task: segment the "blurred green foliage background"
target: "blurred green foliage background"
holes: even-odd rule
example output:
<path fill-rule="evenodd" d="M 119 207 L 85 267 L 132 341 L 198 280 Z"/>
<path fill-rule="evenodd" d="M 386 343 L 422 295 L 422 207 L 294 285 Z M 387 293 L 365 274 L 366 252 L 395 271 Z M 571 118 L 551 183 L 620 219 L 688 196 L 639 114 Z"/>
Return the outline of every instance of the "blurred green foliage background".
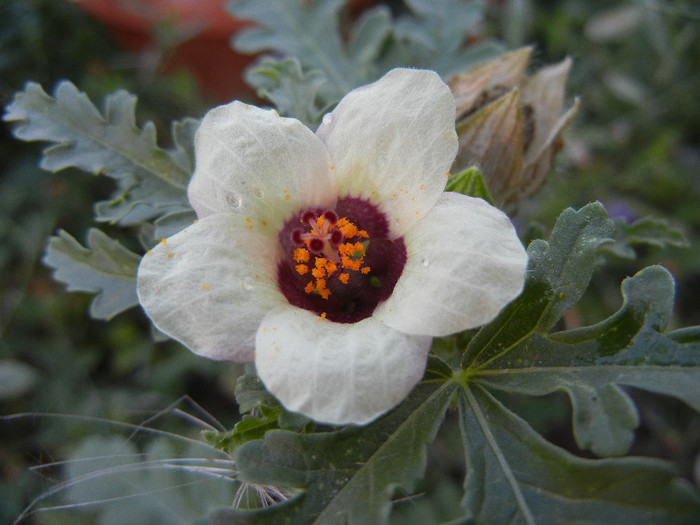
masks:
<path fill-rule="evenodd" d="M 567 136 L 567 145 L 548 183 L 533 200 L 523 204 L 516 220 L 522 232 L 547 232 L 562 209 L 600 199 L 612 215 L 634 219 L 649 215 L 668 219 L 686 234 L 690 248 L 641 249 L 636 261 L 612 258 L 597 274 L 586 299 L 567 318 L 572 324 L 596 322 L 616 309 L 620 280 L 648 264 L 663 263 L 677 278 L 676 327 L 700 323 L 700 86 L 700 6 L 691 0 L 632 0 L 612 2 L 597 0 L 491 0 L 484 33 L 500 38 L 510 49 L 533 43 L 535 67 L 556 62 L 568 55 L 574 59 L 568 93 L 582 98 L 582 109 Z M 61 227 L 82 241 L 92 221 L 92 202 L 108 197 L 111 182 L 77 172 L 46 173 L 37 166 L 41 146 L 14 141 L 6 125 L 0 131 L 0 414 L 37 413 L 82 415 L 138 423 L 186 395 L 229 428 L 239 417 L 232 392 L 240 367 L 197 358 L 175 343 L 153 343 L 148 322 L 139 310 L 131 310 L 106 323 L 87 317 L 88 296 L 66 293 L 40 262 L 47 237 Z M 0 4 L 0 101 L 4 107 L 28 79 L 39 82 L 49 91 L 59 79 L 69 79 L 96 101 L 120 87 L 139 96 L 138 116 L 167 131 L 171 120 L 187 116 L 200 117 L 207 108 L 221 102 L 206 94 L 185 69 L 164 75 L 161 68 L 178 42 L 177 34 L 164 39 L 163 27 L 151 48 L 137 52 L 123 50 L 105 27 L 66 0 L 6 0 Z M 73 419 L 61 420 L 38 416 L 0 422 L 0 523 L 11 522 L 29 502 L 61 477 L 57 470 L 30 472 L 28 467 L 69 457 L 88 436 L 107 436 L 116 430 L 107 425 Z M 680 474 L 699 482 L 700 418 L 680 402 L 635 393 L 643 421 L 632 453 L 658 456 L 674 461 Z M 410 514 L 420 524 L 446 518 L 441 501 L 459 499 L 463 472 L 449 421 L 431 450 L 431 468 L 425 484 L 429 496 L 419 505 L 397 505 L 396 524 Z M 540 399 L 510 399 L 506 401 L 550 440 L 574 451 L 569 408 L 565 397 L 550 396 Z M 54 512 L 32 516 L 27 523 L 90 523 L 97 518 L 93 514 Z M 167 430 L 197 438 L 197 430 L 184 419 L 169 419 Z M 103 229 L 129 246 L 134 241 L 104 224 Z M 401 2 L 389 2 L 394 10 L 401 10 Z"/>

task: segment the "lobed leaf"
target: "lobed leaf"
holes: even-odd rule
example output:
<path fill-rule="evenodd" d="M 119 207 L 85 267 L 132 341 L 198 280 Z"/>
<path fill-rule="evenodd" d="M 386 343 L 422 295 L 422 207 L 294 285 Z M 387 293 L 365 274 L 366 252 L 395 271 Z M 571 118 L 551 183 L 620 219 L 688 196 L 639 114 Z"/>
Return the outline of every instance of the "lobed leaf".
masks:
<path fill-rule="evenodd" d="M 529 247 L 530 264 L 524 293 L 500 314 L 496 320 L 484 327 L 471 339 L 465 354 L 466 375 L 483 385 L 521 394 L 542 395 L 558 391 L 566 391 L 572 402 L 574 435 L 579 446 L 602 456 L 622 455 L 630 448 L 638 422 L 637 408 L 621 386 L 633 386 L 676 397 L 700 409 L 699 395 L 693 386 L 700 378 L 698 354 L 694 344 L 681 344 L 662 333 L 673 308 L 674 282 L 669 273 L 661 267 L 651 267 L 624 281 L 622 287 L 623 304 L 618 312 L 596 325 L 547 335 L 563 313 L 575 304 L 588 286 L 599 250 L 609 247 L 612 224 L 601 205 L 593 203 L 577 212 L 568 209 L 558 219 L 549 242 L 535 241 Z"/>
<path fill-rule="evenodd" d="M 465 383 L 459 397 L 460 420 L 467 465 L 463 505 L 466 514 L 465 521 L 478 523 L 539 525 L 568 523 L 589 524 L 607 523 L 664 524 L 691 524 L 700 521 L 700 500 L 690 484 L 675 477 L 670 465 L 657 459 L 633 458 L 595 460 L 579 458 L 547 442 L 524 421 L 509 411 L 480 386 Z"/>
<path fill-rule="evenodd" d="M 99 111 L 86 96 L 67 80 L 58 84 L 52 98 L 37 83 L 28 83 L 24 91 L 17 93 L 12 103 L 7 106 L 4 120 L 15 123 L 14 135 L 24 141 L 44 141 L 53 144 L 44 150 L 40 166 L 44 169 L 55 172 L 70 167 L 75 167 L 94 174 L 103 174 L 117 180 L 118 188 L 110 201 L 99 202 L 96 206 L 97 219 L 101 221 L 130 225 L 189 208 L 185 191 L 192 169 L 192 152 L 186 141 L 190 138 L 196 121 L 188 120 L 174 126 L 176 148 L 170 152 L 157 146 L 155 126 L 149 121 L 140 129 L 136 126 L 134 112 L 137 98 L 122 89 L 106 97 L 103 112 Z"/>
<path fill-rule="evenodd" d="M 670 224 L 666 220 L 649 217 L 645 217 L 629 223 L 623 218 L 615 218 L 615 243 L 606 246 L 605 251 L 623 258 L 632 259 L 636 257 L 635 247 L 644 245 L 658 248 L 673 247 L 687 247 L 688 243 L 681 231 Z"/>
<path fill-rule="evenodd" d="M 346 0 L 293 0 L 265 3 L 248 0 L 235 0 L 229 7 L 235 17 L 255 22 L 254 26 L 238 33 L 234 41 L 234 48 L 243 53 L 272 52 L 298 60 L 302 70 L 274 59 L 264 58 L 248 76 L 248 81 L 262 94 L 276 104 L 280 113 L 298 118 L 308 124 L 318 124 L 318 117 L 313 113 L 331 108 L 351 89 L 373 81 L 393 67 L 425 67 L 444 75 L 471 66 L 502 51 L 501 47 L 488 40 L 467 46 L 465 42 L 478 33 L 485 11 L 483 3 L 463 0 L 440 0 L 436 1 L 414 0 L 408 2 L 411 12 L 394 21 L 388 8 L 380 5 L 364 11 L 349 29 L 347 42 L 341 38 L 341 10 Z"/>
<path fill-rule="evenodd" d="M 366 60 L 366 55 L 350 56 L 340 38 L 338 12 L 346 1 L 342 0 L 319 1 L 289 0 L 282 2 L 269 2 L 263 3 L 253 0 L 237 0 L 230 5 L 230 10 L 236 18 L 255 21 L 255 26 L 240 32 L 235 39 L 234 46 L 238 51 L 251 54 L 266 51 L 277 51 L 288 57 L 296 57 L 308 71 L 321 71 L 326 81 L 321 87 L 321 95 L 325 101 L 337 101 L 354 87 L 366 83 L 368 79 L 361 73 L 365 68 L 360 60 Z"/>
<path fill-rule="evenodd" d="M 274 104 L 280 114 L 287 116 L 292 116 L 311 128 L 317 127 L 320 123 L 323 112 L 318 92 L 322 85 L 327 81 L 316 70 L 305 74 L 298 59 L 290 58 L 279 60 L 264 56 L 255 66 L 246 73 L 247 82 L 256 87 L 258 96 L 268 99 Z"/>
<path fill-rule="evenodd" d="M 509 351 L 516 345 L 536 332 L 545 332 L 555 325 L 564 313 L 577 302 L 585 291 L 592 276 L 598 252 L 601 246 L 611 241 L 613 226 L 601 204 L 593 203 L 578 210 L 566 209 L 557 220 L 549 241 L 539 240 L 532 242 L 528 248 L 529 263 L 525 287 L 521 296 L 502 311 L 497 318 L 478 332 L 465 351 L 463 363 L 464 367 L 478 367 Z"/>
<path fill-rule="evenodd" d="M 395 32 L 396 36 L 406 48 L 402 52 L 412 60 L 407 65 L 432 69 L 444 76 L 463 70 L 481 61 L 491 58 L 504 51 L 503 47 L 494 41 L 481 39 L 481 27 L 485 14 L 485 3 L 481 1 L 465 0 L 405 0 L 412 13 L 402 16 L 396 23 Z M 480 40 L 477 44 L 465 45 L 472 38 Z"/>
<path fill-rule="evenodd" d="M 284 431 L 269 431 L 263 440 L 249 442 L 238 449 L 234 457 L 241 473 L 240 479 L 247 482 L 304 489 L 303 494 L 289 501 L 264 510 L 252 511 L 221 509 L 210 516 L 210 524 L 248 524 L 263 523 L 296 524 L 364 524 L 385 522 L 391 509 L 391 498 L 399 488 L 410 491 L 423 471 L 425 464 L 425 448 L 433 439 L 455 390 L 456 384 L 442 380 L 432 380 L 421 383 L 402 404 L 387 415 L 367 427 L 347 427 L 338 431 L 305 435 Z M 439 368 L 440 373 L 449 372 L 444 364 Z"/>
<path fill-rule="evenodd" d="M 562 390 L 570 396 L 573 408 L 574 434 L 579 446 L 604 456 L 624 454 L 630 447 L 638 420 L 635 406 L 620 386 L 630 386 L 678 398 L 700 412 L 700 342 L 679 342 L 663 332 L 671 311 L 674 286 L 673 278 L 665 269 L 657 266 L 647 268 L 622 283 L 623 305 L 613 316 L 593 326 L 548 335 L 534 335 L 490 363 L 476 374 L 480 384 L 513 392 L 531 395 L 542 395 Z"/>
<path fill-rule="evenodd" d="M 67 290 L 91 293 L 95 295 L 90 304 L 90 314 L 93 318 L 108 320 L 121 312 L 138 304 L 135 281 L 137 268 L 141 258 L 99 230 L 93 228 L 88 231 L 87 247 L 83 246 L 75 239 L 63 230 L 49 239 L 43 262 L 54 270 L 54 279 L 67 285 Z"/>

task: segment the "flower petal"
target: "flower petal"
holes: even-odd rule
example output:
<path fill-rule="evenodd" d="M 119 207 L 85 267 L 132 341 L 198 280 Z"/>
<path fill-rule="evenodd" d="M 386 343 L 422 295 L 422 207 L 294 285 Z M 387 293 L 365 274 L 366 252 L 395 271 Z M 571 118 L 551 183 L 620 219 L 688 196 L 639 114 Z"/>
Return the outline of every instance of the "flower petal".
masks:
<path fill-rule="evenodd" d="M 277 244 L 261 232 L 270 227 L 251 223 L 233 214 L 217 214 L 205 218 L 159 244 L 145 255 L 138 269 L 137 288 L 140 303 L 157 328 L 186 346 L 195 353 L 214 359 L 244 362 L 253 360 L 255 335 L 260 322 L 269 310 L 286 301 L 277 288 L 276 277 L 276 257 Z"/>
<path fill-rule="evenodd" d="M 524 283 L 527 255 L 508 217 L 499 210 L 482 200 L 447 191 L 426 216 L 404 236 L 407 252 L 407 262 L 391 296 L 375 310 L 373 316 L 394 328 L 408 333 L 442 336 L 482 325 L 493 319 L 503 307 L 520 294 Z"/>
<path fill-rule="evenodd" d="M 289 307 L 276 309 L 263 320 L 256 339 L 256 365 L 258 373 L 268 390 L 277 397 L 287 409 L 305 414 L 317 421 L 332 424 L 366 424 L 400 403 L 423 376 L 431 341 L 430 337 L 410 336 L 383 325 L 370 318 L 353 324 L 333 323 L 305 310 Z"/>
<path fill-rule="evenodd" d="M 333 205 L 337 195 L 327 150 L 320 140 L 300 122 L 294 119 L 280 117 L 276 112 L 262 109 L 236 101 L 229 104 L 212 109 L 204 118 L 195 136 L 196 168 L 188 189 L 189 200 L 200 218 L 216 213 L 235 213 L 269 223 L 276 232 L 290 216 L 304 208 Z"/>
<path fill-rule="evenodd" d="M 338 179 L 339 196 L 364 197 L 379 206 L 389 220 L 391 238 L 399 237 L 433 206 L 445 186 L 449 170 L 457 151 L 457 139 L 455 129 L 455 101 L 449 89 L 434 72 L 425 70 L 394 69 L 375 83 L 353 90 L 344 97 L 332 113 L 325 116 L 317 134 L 327 145 L 334 163 L 334 170 Z"/>

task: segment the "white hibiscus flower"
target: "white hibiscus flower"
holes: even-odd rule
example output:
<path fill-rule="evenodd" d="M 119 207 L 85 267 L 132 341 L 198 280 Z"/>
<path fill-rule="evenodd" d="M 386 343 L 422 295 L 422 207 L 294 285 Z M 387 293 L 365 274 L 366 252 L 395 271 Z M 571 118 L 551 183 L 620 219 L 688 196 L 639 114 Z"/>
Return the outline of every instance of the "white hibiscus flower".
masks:
<path fill-rule="evenodd" d="M 485 324 L 521 292 L 528 257 L 507 216 L 482 200 L 443 191 L 457 150 L 454 99 L 449 89 L 433 71 L 395 69 L 373 84 L 351 91 L 325 119 L 315 134 L 298 121 L 236 101 L 208 112 L 196 135 L 196 169 L 187 192 L 198 218 L 196 223 L 154 247 L 142 260 L 137 279 L 139 300 L 156 327 L 200 355 L 219 360 L 254 361 L 264 385 L 288 409 L 329 424 L 366 424 L 397 405 L 422 377 L 432 339 Z"/>

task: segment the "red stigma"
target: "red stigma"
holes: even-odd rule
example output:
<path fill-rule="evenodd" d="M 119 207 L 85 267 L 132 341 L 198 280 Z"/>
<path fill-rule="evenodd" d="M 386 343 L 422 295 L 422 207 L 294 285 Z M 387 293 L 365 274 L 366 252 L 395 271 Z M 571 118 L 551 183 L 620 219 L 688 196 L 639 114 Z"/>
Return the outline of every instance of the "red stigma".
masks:
<path fill-rule="evenodd" d="M 308 247 L 311 252 L 317 254 L 323 252 L 323 250 L 325 246 L 325 244 L 323 240 L 319 238 L 313 238 L 308 241 Z"/>
<path fill-rule="evenodd" d="M 310 210 L 306 210 L 302 215 L 300 220 L 303 224 L 307 224 L 310 225 L 311 223 L 316 221 L 317 217 L 316 213 Z"/>
<path fill-rule="evenodd" d="M 298 246 L 304 246 L 305 244 L 302 238 L 302 232 L 300 229 L 296 229 L 292 231 L 291 235 L 291 239 L 294 244 Z"/>
<path fill-rule="evenodd" d="M 334 211 L 330 210 L 326 210 L 322 215 L 325 220 L 328 224 L 329 228 L 336 225 L 338 221 L 338 217 L 336 213 Z"/>

